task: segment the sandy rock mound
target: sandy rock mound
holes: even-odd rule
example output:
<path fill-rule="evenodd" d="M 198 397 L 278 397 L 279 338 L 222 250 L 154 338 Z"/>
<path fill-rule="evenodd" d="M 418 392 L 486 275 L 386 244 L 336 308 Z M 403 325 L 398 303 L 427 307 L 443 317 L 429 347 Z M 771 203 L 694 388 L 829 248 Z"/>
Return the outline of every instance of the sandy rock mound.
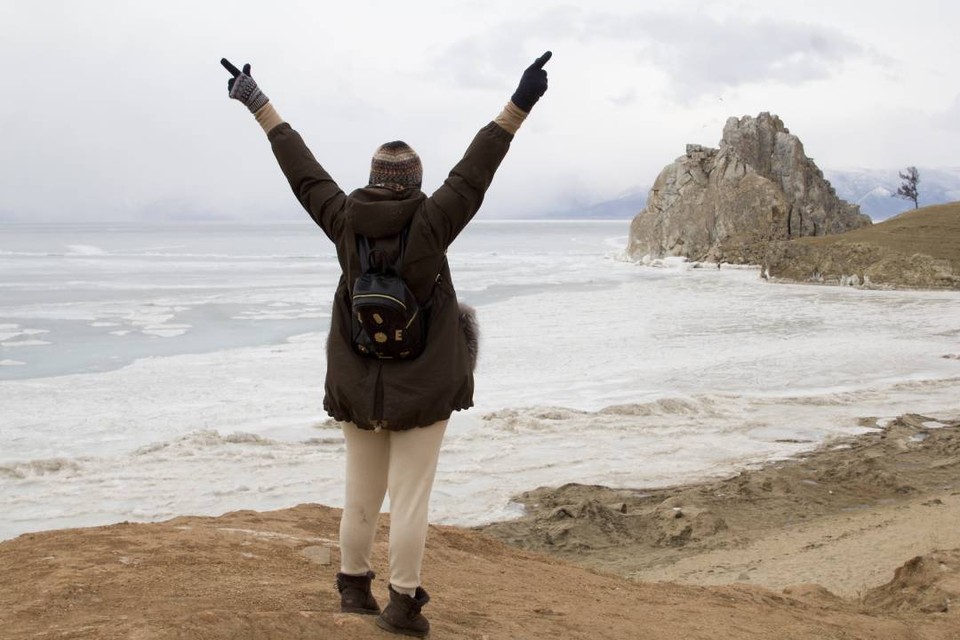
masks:
<path fill-rule="evenodd" d="M 891 525 L 890 517 L 884 516 L 856 525 L 849 516 L 877 507 L 917 501 L 913 508 L 932 517 L 949 509 L 945 506 L 938 512 L 937 494 L 952 505 L 960 494 L 960 422 L 907 413 L 880 427 L 875 419 L 864 419 L 864 424 L 875 428 L 862 436 L 833 441 L 816 450 L 758 469 L 746 470 L 726 479 L 692 485 L 652 489 L 632 489 L 576 484 L 540 488 L 515 496 L 526 512 L 520 518 L 484 526 L 481 530 L 520 548 L 548 552 L 576 562 L 633 577 L 665 577 L 664 567 L 683 564 L 692 581 L 764 579 L 764 585 L 776 581 L 776 571 L 743 556 L 735 562 L 728 550 L 739 550 L 766 537 L 777 562 L 789 563 L 786 553 L 773 551 L 777 540 L 796 534 L 795 560 L 815 569 L 800 573 L 804 578 L 817 576 L 815 553 L 827 553 L 848 541 Z M 822 535 L 807 529 L 810 522 L 831 519 L 835 530 L 825 529 Z M 708 554 L 713 564 L 696 567 L 694 559 Z M 887 576 L 870 570 L 871 587 Z M 909 556 L 910 550 L 893 559 L 894 566 Z M 952 547 L 953 536 L 942 538 Z M 852 590 L 860 590 L 864 583 L 856 583 Z"/>
<path fill-rule="evenodd" d="M 896 570 L 894 579 L 886 585 L 870 591 L 864 599 L 864 604 L 875 609 L 886 611 L 915 611 L 931 614 L 948 614 L 958 619 L 958 629 L 960 629 L 960 550 L 951 550 L 915 557 Z"/>

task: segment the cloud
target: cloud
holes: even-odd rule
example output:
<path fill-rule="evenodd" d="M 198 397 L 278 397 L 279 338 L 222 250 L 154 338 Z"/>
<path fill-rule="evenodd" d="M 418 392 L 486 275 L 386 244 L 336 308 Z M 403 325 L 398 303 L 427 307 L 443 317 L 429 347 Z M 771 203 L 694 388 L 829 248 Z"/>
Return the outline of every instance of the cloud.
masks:
<path fill-rule="evenodd" d="M 791 22 L 727 20 L 723 21 L 704 16 L 653 14 L 637 14 L 629 18 L 595 15 L 590 18 L 591 32 L 598 37 L 618 38 L 635 43 L 639 60 L 662 70 L 669 78 L 669 84 L 678 99 L 687 100 L 736 88 L 743 85 L 770 81 L 788 84 L 797 84 L 830 77 L 849 59 L 865 55 L 865 51 L 859 44 L 839 31 L 826 27 Z"/>
<path fill-rule="evenodd" d="M 960 92 L 954 98 L 951 104 L 941 113 L 934 118 L 935 122 L 942 128 L 953 131 L 960 131 Z"/>
<path fill-rule="evenodd" d="M 626 107 L 631 106 L 637 103 L 638 97 L 636 89 L 631 88 L 610 97 L 609 99 L 615 106 L 622 107 Z"/>
<path fill-rule="evenodd" d="M 491 26 L 451 44 L 437 58 L 431 66 L 440 70 L 462 88 L 475 89 L 497 89 L 512 88 L 524 66 L 530 63 L 545 50 L 538 43 L 559 42 L 580 36 L 582 31 L 579 21 L 579 10 L 574 8 L 557 8 L 531 18 L 509 20 Z"/>
<path fill-rule="evenodd" d="M 635 12 L 626 15 L 571 7 L 566 7 L 536 16 L 492 26 L 450 45 L 437 63 L 462 86 L 485 89 L 505 85 L 504 69 L 512 70 L 524 53 L 532 53 L 531 41 L 552 42 L 587 58 L 598 56 L 592 60 L 596 67 L 618 65 L 628 78 L 631 65 L 659 72 L 665 76 L 667 89 L 674 99 L 685 102 L 745 85 L 772 82 L 794 85 L 831 77 L 847 62 L 853 59 L 876 56 L 852 38 L 833 28 L 790 21 L 729 19 L 724 20 L 702 15 Z M 628 91 L 609 98 L 616 104 L 630 103 Z M 610 48 L 612 42 L 630 53 L 625 57 L 618 57 Z"/>

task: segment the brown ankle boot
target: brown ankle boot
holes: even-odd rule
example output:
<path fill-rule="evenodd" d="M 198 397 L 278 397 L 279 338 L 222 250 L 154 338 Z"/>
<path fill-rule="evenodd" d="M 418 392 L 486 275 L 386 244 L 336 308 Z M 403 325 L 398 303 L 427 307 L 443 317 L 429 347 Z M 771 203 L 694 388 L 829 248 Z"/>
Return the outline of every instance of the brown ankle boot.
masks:
<path fill-rule="evenodd" d="M 430 598 L 426 591 L 418 586 L 415 595 L 411 596 L 395 591 L 391 584 L 389 590 L 390 602 L 377 619 L 377 625 L 383 629 L 395 633 L 422 638 L 429 634 L 430 626 L 429 621 L 420 613 L 422 607 L 429 602 Z"/>
<path fill-rule="evenodd" d="M 341 573 L 336 573 L 336 586 L 341 595 L 341 611 L 345 613 L 353 613 L 375 615 L 380 613 L 380 608 L 371 591 L 371 583 L 376 574 L 369 570 L 366 574 L 358 576 L 349 575 Z"/>

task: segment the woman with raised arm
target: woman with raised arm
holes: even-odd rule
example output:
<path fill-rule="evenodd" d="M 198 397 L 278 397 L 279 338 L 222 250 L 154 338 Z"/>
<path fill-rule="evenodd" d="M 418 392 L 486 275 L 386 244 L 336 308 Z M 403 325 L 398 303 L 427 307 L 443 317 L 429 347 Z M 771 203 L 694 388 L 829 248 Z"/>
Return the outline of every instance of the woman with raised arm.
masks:
<path fill-rule="evenodd" d="M 422 164 L 416 152 L 402 141 L 387 142 L 374 152 L 368 185 L 346 195 L 313 156 L 298 133 L 282 118 L 251 76 L 249 63 L 241 71 L 224 59 L 220 62 L 233 76 L 228 82 L 229 96 L 247 106 L 265 132 L 281 168 L 297 198 L 314 221 L 335 244 L 342 272 L 335 296 L 328 341 L 324 409 L 342 425 L 346 446 L 345 501 L 340 527 L 341 568 L 337 576 L 342 611 L 378 615 L 377 625 L 391 632 L 420 637 L 429 634 L 429 623 L 420 611 L 430 598 L 419 582 L 428 524 L 428 505 L 443 436 L 450 414 L 473 405 L 477 336 L 472 314 L 458 303 L 446 258 L 447 248 L 477 212 L 496 171 L 520 125 L 547 88 L 545 65 L 552 55 L 548 51 L 524 71 L 514 95 L 493 121 L 481 128 L 444 183 L 429 197 L 421 190 Z M 410 295 L 418 330 L 413 343 L 389 350 L 391 340 L 406 340 L 410 326 L 391 327 L 387 312 L 360 311 L 355 289 L 361 277 L 374 271 L 374 286 L 393 271 Z M 391 505 L 389 604 L 381 611 L 372 592 L 371 556 L 378 514 L 388 491 Z M 379 299 L 396 305 L 398 316 L 410 311 L 402 299 L 366 288 L 365 299 Z"/>

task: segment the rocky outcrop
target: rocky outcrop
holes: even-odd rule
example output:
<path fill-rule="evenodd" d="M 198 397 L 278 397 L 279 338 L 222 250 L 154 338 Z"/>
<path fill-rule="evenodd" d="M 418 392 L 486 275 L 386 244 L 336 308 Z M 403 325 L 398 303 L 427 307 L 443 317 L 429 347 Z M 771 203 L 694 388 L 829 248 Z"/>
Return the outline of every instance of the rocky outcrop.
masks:
<path fill-rule="evenodd" d="M 771 242 L 839 233 L 871 224 L 870 218 L 859 212 L 859 207 L 842 201 L 812 160 L 806 156 L 801 141 L 788 130 L 777 116 L 762 112 L 758 117 L 729 118 L 725 126 L 719 149 L 688 144 L 686 154 L 662 170 L 651 190 L 646 207 L 632 221 L 628 253 L 632 258 L 682 256 L 692 260 L 760 264 Z"/>

